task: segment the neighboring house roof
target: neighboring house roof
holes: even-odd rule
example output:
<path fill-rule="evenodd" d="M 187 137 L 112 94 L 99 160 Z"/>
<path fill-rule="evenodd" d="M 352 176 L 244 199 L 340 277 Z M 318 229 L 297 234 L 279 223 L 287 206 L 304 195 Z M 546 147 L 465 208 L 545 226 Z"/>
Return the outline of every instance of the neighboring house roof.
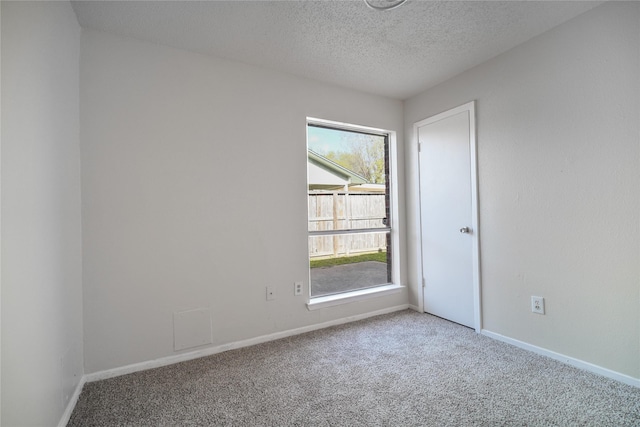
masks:
<path fill-rule="evenodd" d="M 366 178 L 309 149 L 308 152 L 308 178 L 309 190 L 321 190 L 344 189 L 345 186 L 353 186 L 367 183 Z"/>
<path fill-rule="evenodd" d="M 365 184 L 357 185 L 349 187 L 349 191 L 353 193 L 353 192 L 364 193 L 385 193 L 386 189 L 385 184 L 373 184 L 367 183 Z"/>

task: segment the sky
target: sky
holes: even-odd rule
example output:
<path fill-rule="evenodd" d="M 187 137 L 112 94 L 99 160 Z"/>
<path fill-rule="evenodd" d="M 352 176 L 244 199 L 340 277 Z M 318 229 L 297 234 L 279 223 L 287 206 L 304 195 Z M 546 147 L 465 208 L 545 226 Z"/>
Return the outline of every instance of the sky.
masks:
<path fill-rule="evenodd" d="M 337 152 L 340 151 L 346 151 L 343 141 L 343 136 L 345 133 L 340 131 L 329 129 L 314 127 L 307 127 L 308 136 L 307 134 L 308 148 L 320 154 L 325 155 L 331 151 Z"/>
<path fill-rule="evenodd" d="M 362 135 L 357 133 L 309 126 L 307 128 L 307 136 L 308 148 L 322 155 L 325 155 L 331 151 L 338 152 L 350 152 L 351 144 L 362 140 Z M 383 138 L 381 137 L 371 137 L 374 138 Z"/>

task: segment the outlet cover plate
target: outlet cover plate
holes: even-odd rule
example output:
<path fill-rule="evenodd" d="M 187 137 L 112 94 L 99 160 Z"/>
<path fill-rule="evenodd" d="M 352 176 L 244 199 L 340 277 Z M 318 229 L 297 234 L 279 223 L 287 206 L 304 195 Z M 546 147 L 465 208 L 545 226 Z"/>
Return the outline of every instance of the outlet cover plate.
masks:
<path fill-rule="evenodd" d="M 545 310 L 544 299 L 543 297 L 533 296 L 531 298 L 531 309 L 533 313 L 541 314 L 545 315 Z"/>
<path fill-rule="evenodd" d="M 297 296 L 303 295 L 303 283 L 304 282 L 298 281 L 294 283 L 294 295 Z"/>

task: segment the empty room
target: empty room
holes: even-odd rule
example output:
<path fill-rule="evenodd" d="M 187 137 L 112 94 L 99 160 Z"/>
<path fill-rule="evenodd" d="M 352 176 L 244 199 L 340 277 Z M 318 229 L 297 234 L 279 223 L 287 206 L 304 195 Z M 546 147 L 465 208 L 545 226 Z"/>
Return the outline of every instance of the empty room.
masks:
<path fill-rule="evenodd" d="M 0 425 L 5 426 L 495 426 L 640 426 L 640 1 L 467 1 L 371 0 L 323 1 L 1 1 L 0 6 L 0 239 Z"/>

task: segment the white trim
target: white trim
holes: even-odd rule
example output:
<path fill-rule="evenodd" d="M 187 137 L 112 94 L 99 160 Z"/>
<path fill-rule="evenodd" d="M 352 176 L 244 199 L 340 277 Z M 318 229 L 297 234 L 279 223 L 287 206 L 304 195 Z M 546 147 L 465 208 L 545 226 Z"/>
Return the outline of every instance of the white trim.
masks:
<path fill-rule="evenodd" d="M 82 390 L 84 385 L 87 381 L 86 379 L 86 375 L 83 375 L 78 383 L 72 396 L 67 405 L 63 414 L 58 424 L 58 427 L 65 427 L 68 423 L 75 407 L 77 403 Z"/>
<path fill-rule="evenodd" d="M 471 193 L 472 237 L 472 245 L 473 249 L 472 263 L 473 261 L 474 302 L 475 329 L 478 334 L 482 331 L 481 299 L 481 277 L 480 254 L 480 236 L 479 217 L 478 196 L 479 188 L 478 184 L 477 157 L 477 143 L 476 124 L 475 101 L 472 101 L 468 104 L 470 125 L 469 134 L 470 141 L 471 185 Z"/>
<path fill-rule="evenodd" d="M 481 334 L 493 339 L 504 342 L 534 353 L 545 356 L 572 366 L 630 385 L 635 387 L 640 388 L 640 379 L 635 378 L 582 360 L 568 356 L 540 347 L 483 329 Z"/>
<path fill-rule="evenodd" d="M 473 231 L 470 235 L 472 242 L 473 293 L 474 307 L 474 328 L 477 333 L 481 333 L 482 327 L 481 294 L 480 251 L 480 241 L 478 195 L 477 148 L 476 125 L 475 100 L 465 104 L 417 122 L 413 126 L 414 137 L 419 151 L 419 128 L 462 112 L 469 112 L 469 127 L 471 194 L 471 227 Z M 417 266 L 419 294 L 419 311 L 424 313 L 424 288 L 422 281 L 424 276 L 421 238 L 419 238 L 417 252 L 420 258 Z M 422 227 L 420 214 L 417 222 L 421 233 Z M 418 186 L 418 195 L 419 207 L 421 208 L 420 188 Z M 420 176 L 420 160 L 418 155 L 418 176 Z"/>
<path fill-rule="evenodd" d="M 168 356 L 156 359 L 92 373 L 87 374 L 82 378 L 87 382 L 91 382 L 115 377 L 195 359 L 231 350 L 250 346 L 279 339 L 334 326 L 407 309 L 408 305 L 405 304 L 397 306 L 391 307 L 371 312 L 350 316 L 321 323 L 274 333 L 244 340 L 229 343 L 176 355 Z"/>
<path fill-rule="evenodd" d="M 408 308 L 414 311 L 421 313 L 423 313 L 423 311 L 418 307 L 420 306 L 414 306 L 416 305 L 409 304 Z"/>
<path fill-rule="evenodd" d="M 358 132 L 370 133 L 375 134 L 382 136 L 388 135 L 390 131 L 385 129 L 371 127 L 342 122 L 311 117 L 307 117 L 307 124 L 318 124 L 316 125 L 331 127 Z"/>
<path fill-rule="evenodd" d="M 400 285 L 390 284 L 386 285 L 337 294 L 313 298 L 307 303 L 307 307 L 309 310 L 313 310 L 360 301 L 374 297 L 384 296 L 397 293 L 406 287 Z"/>

